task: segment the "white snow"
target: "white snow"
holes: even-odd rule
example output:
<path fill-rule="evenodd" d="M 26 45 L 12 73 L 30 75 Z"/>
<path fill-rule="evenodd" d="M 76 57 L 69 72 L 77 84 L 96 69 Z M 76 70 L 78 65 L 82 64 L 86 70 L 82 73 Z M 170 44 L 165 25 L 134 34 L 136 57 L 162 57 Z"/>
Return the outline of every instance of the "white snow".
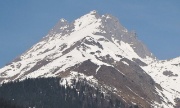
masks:
<path fill-rule="evenodd" d="M 162 92 L 165 96 L 166 97 L 162 96 L 164 100 L 167 104 L 169 102 L 173 103 L 174 106 L 175 104 L 174 100 L 176 97 L 180 97 L 180 87 L 177 86 L 180 85 L 180 66 L 177 66 L 173 64 L 178 64 L 180 63 L 180 59 L 178 58 L 176 58 L 168 61 L 167 60 L 161 61 L 157 61 L 153 62 L 147 66 L 143 67 L 142 67 L 155 81 L 156 82 L 161 85 L 161 86 L 163 89 L 163 91 L 159 91 L 157 88 L 156 92 L 157 90 L 160 96 Z M 164 75 L 163 72 L 164 72 L 167 71 L 172 72 L 173 75 L 171 76 Z M 168 106 L 167 105 L 163 103 L 165 105 L 161 105 L 165 107 Z M 167 107 L 168 108 L 170 108 L 170 106 Z M 173 108 L 172 105 L 171 107 Z"/>
<path fill-rule="evenodd" d="M 81 80 L 86 79 L 91 86 L 97 85 L 98 84 L 98 80 L 92 76 L 87 76 L 81 73 L 75 72 L 76 71 L 72 71 L 69 73 L 71 74 L 61 79 L 60 84 L 63 85 L 67 85 L 71 86 L 72 84 L 72 80 L 76 80 L 77 81 Z"/>
<path fill-rule="evenodd" d="M 129 66 L 129 64 L 127 62 L 123 61 L 122 60 L 123 63 Z"/>
<path fill-rule="evenodd" d="M 65 22 L 66 20 L 63 18 L 60 19 L 61 22 Z"/>
<path fill-rule="evenodd" d="M 98 71 L 101 67 L 102 66 L 97 66 L 99 67 L 96 69 L 96 75 Z"/>

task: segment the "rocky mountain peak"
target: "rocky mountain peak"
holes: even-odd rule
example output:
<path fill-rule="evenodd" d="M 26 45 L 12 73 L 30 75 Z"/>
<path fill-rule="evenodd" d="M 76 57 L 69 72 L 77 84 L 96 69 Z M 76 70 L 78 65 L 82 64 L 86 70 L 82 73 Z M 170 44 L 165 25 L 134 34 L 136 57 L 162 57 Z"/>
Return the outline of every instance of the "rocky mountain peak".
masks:
<path fill-rule="evenodd" d="M 71 77 L 71 74 L 76 73 L 80 73 L 91 78 L 106 89 L 115 93 L 119 96 L 124 100 L 128 102 L 138 103 L 139 104 L 146 108 L 149 108 L 149 106 L 154 106 L 158 107 L 162 106 L 166 106 L 169 108 L 175 104 L 173 97 L 175 92 L 179 93 L 180 89 L 176 88 L 176 86 L 171 86 L 172 84 L 176 85 L 180 85 L 179 70 L 179 59 L 176 59 L 168 61 L 157 61 L 153 55 L 144 44 L 140 41 L 138 39 L 135 32 L 129 31 L 124 27 L 122 26 L 117 18 L 109 14 L 101 15 L 96 11 L 91 11 L 91 12 L 75 20 L 74 22 L 70 23 L 64 19 L 60 19 L 59 21 L 47 35 L 39 42 L 33 46 L 26 52 L 21 55 L 18 59 L 7 65 L 0 70 L 0 84 L 4 82 L 5 83 L 10 81 L 23 80 L 27 78 L 50 77 L 61 77 L 65 78 Z M 180 97 L 180 94 L 175 97 Z"/>
<path fill-rule="evenodd" d="M 69 24 L 68 21 L 63 18 L 61 18 L 55 26 L 51 29 L 49 33 L 50 35 L 55 34 L 62 32 L 64 28 L 68 27 Z"/>

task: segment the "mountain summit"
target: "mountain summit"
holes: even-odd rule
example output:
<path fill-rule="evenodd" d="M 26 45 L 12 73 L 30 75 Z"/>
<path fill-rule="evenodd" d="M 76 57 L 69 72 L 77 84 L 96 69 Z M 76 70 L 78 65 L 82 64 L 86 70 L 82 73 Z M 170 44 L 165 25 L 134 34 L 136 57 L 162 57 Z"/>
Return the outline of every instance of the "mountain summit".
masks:
<path fill-rule="evenodd" d="M 91 12 L 81 17 L 70 23 L 64 19 L 61 19 L 49 32 L 45 37 L 26 52 L 12 62 L 1 69 L 0 70 L 0 83 L 5 83 L 10 81 L 23 80 L 28 78 L 49 77 L 63 77 L 67 82 L 73 78 L 82 77 L 87 79 L 91 85 L 100 87 L 107 92 L 112 92 L 127 103 L 130 104 L 136 104 L 142 107 L 148 108 L 153 107 L 160 107 L 169 108 L 178 107 L 179 103 L 178 99 L 180 98 L 180 89 L 175 85 L 180 85 L 180 59 L 178 58 L 169 61 L 165 60 L 163 61 L 157 60 L 144 44 L 138 40 L 135 32 L 130 32 L 119 23 L 118 19 L 109 14 L 101 15 L 96 11 L 91 11 Z"/>

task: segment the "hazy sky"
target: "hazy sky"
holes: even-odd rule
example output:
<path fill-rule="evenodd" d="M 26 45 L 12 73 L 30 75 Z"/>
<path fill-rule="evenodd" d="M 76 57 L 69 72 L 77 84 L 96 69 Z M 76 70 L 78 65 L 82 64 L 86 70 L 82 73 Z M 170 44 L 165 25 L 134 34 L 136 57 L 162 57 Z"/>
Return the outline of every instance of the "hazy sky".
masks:
<path fill-rule="evenodd" d="M 39 41 L 42 37 L 46 35 L 51 28 L 57 23 L 60 18 L 65 18 L 70 22 L 79 17 L 93 10 L 97 10 L 101 14 L 109 13 L 118 18 L 123 26 L 125 26 L 129 31 L 134 30 L 136 31 L 139 39 L 144 42 L 151 51 L 160 59 L 167 59 L 176 57 L 180 56 L 180 0 L 98 0 L 37 0 L 0 0 L 0 67 L 4 66 L 4 65 L 23 53 L 33 45 Z"/>

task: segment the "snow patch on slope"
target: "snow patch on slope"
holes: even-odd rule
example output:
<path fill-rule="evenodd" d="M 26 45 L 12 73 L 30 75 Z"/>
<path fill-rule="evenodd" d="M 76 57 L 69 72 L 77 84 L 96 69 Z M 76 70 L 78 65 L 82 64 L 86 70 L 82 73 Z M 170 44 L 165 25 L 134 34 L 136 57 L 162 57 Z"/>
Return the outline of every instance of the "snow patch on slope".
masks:
<path fill-rule="evenodd" d="M 61 79 L 60 84 L 66 86 L 72 86 L 73 84 L 74 79 L 76 81 L 77 83 L 77 81 L 86 79 L 91 86 L 94 86 L 98 84 L 98 80 L 92 76 L 87 76 L 81 73 L 75 72 L 76 71 L 72 71 L 71 71 L 69 76 L 68 74 L 68 76 Z"/>

